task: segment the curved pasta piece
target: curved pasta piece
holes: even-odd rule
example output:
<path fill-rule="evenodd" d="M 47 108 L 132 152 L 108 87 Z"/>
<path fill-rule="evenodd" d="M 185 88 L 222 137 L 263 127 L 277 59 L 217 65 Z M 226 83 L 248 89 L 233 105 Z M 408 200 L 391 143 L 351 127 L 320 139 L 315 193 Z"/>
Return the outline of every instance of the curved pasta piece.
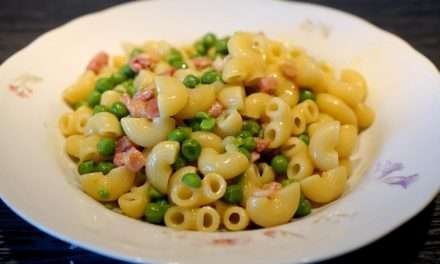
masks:
<path fill-rule="evenodd" d="M 241 185 L 242 183 L 242 199 L 241 203 L 244 207 L 247 200 L 254 192 L 256 190 L 264 185 L 274 181 L 275 179 L 275 173 L 272 168 L 266 163 L 260 163 L 257 165 L 252 163 L 247 169 L 243 175 Z"/>
<path fill-rule="evenodd" d="M 269 148 L 277 148 L 284 144 L 290 136 L 292 130 L 292 126 L 291 113 L 289 105 L 279 98 L 275 97 L 267 104 L 265 112 L 266 114 L 272 121 L 264 128 L 264 138 L 270 140 Z"/>
<path fill-rule="evenodd" d="M 359 91 L 356 91 L 360 94 L 360 98 L 361 102 L 365 101 L 365 100 L 367 96 L 367 83 L 365 79 L 359 72 L 349 69 L 342 69 L 340 76 L 341 81 L 345 82 L 357 87 Z"/>
<path fill-rule="evenodd" d="M 250 219 L 246 210 L 243 208 L 239 206 L 229 206 L 224 212 L 222 215 L 223 223 L 223 224 L 226 228 L 227 229 L 231 231 L 236 231 L 243 230 L 249 225 Z"/>
<path fill-rule="evenodd" d="M 332 201 L 339 197 L 343 192 L 345 190 L 347 178 L 347 173 L 346 168 L 342 166 L 339 166 L 335 168 L 324 172 L 323 171 L 322 176 L 316 174 L 306 178 L 301 181 L 301 189 L 306 198 L 318 203 L 327 203 Z"/>
<path fill-rule="evenodd" d="M 375 114 L 373 110 L 368 106 L 362 103 L 360 103 L 355 107 L 355 111 L 358 122 L 359 127 L 364 129 L 367 128 L 374 122 L 375 118 Z"/>
<path fill-rule="evenodd" d="M 355 114 L 351 108 L 347 104 L 337 97 L 330 94 L 322 93 L 317 95 L 316 102 L 318 106 L 320 111 L 329 115 L 339 121 L 343 124 L 349 124 L 357 126 L 357 119 Z"/>
<path fill-rule="evenodd" d="M 274 197 L 261 197 L 251 196 L 246 203 L 246 209 L 251 220 L 256 224 L 263 227 L 269 227 L 287 223 L 292 218 L 298 207 L 300 199 L 300 187 L 299 183 L 293 183 L 275 192 Z"/>
<path fill-rule="evenodd" d="M 341 81 L 333 80 L 328 82 L 327 88 L 327 92 L 341 99 L 351 107 L 353 107 L 362 102 L 363 94 L 363 92 L 358 86 L 343 82 Z"/>
<path fill-rule="evenodd" d="M 111 137 L 116 138 L 121 136 L 122 132 L 120 124 L 116 116 L 110 113 L 106 112 L 100 112 L 95 114 L 89 118 L 85 127 L 85 134 L 88 135 L 95 134 L 106 137 Z"/>
<path fill-rule="evenodd" d="M 319 117 L 319 110 L 317 104 L 312 100 L 306 100 L 301 103 L 295 106 L 296 110 L 302 114 L 305 118 L 307 124 L 310 123 L 317 121 Z"/>
<path fill-rule="evenodd" d="M 145 69 L 139 71 L 139 72 L 133 81 L 133 84 L 137 91 L 144 90 L 144 89 L 148 89 L 150 88 L 154 81 L 154 73 L 148 70 L 143 70 Z"/>
<path fill-rule="evenodd" d="M 147 158 L 145 169 L 147 178 L 150 183 L 159 191 L 164 194 L 168 193 L 168 185 L 169 179 L 172 173 L 172 165 L 175 161 L 179 152 L 180 146 L 178 142 L 174 141 L 164 141 L 159 143 L 152 149 Z"/>
<path fill-rule="evenodd" d="M 94 90 L 95 86 L 96 79 L 96 75 L 93 71 L 89 70 L 88 70 L 79 77 L 74 84 L 67 88 L 63 93 L 63 97 L 66 102 L 72 105 L 79 102 L 86 100 L 90 93 Z"/>
<path fill-rule="evenodd" d="M 243 122 L 242 119 L 241 115 L 236 111 L 238 110 L 225 110 L 218 118 L 217 116 L 216 122 L 215 133 L 220 135 L 224 137 L 228 136 L 232 136 L 237 134 L 241 131 Z"/>
<path fill-rule="evenodd" d="M 99 154 L 97 149 L 97 145 L 101 137 L 97 135 L 91 135 L 89 136 L 83 137 L 79 142 L 79 154 L 78 158 L 82 161 L 90 160 L 99 161 L 103 159 L 103 157 Z"/>
<path fill-rule="evenodd" d="M 245 95 L 244 87 L 240 86 L 229 86 L 231 87 L 226 87 L 221 90 L 220 91 L 217 96 L 217 97 L 221 104 L 227 108 L 228 109 L 234 109 L 239 111 L 243 109 L 244 105 L 244 101 Z"/>
<path fill-rule="evenodd" d="M 188 186 L 182 182 L 182 178 L 185 174 L 190 173 L 196 173 L 196 168 L 192 166 L 186 166 L 176 171 L 171 177 L 169 183 L 169 196 L 171 201 L 177 205 L 183 207 L 197 207 L 211 203 L 221 198 L 225 193 L 227 184 L 224 178 L 218 174 L 214 173 L 210 173 L 205 176 L 202 181 L 201 187 L 197 188 L 193 188 Z"/>
<path fill-rule="evenodd" d="M 287 170 L 287 176 L 289 179 L 300 180 L 309 176 L 312 175 L 314 167 L 312 162 L 308 154 L 308 152 L 303 152 L 296 155 L 290 159 Z"/>
<path fill-rule="evenodd" d="M 200 171 L 204 174 L 212 173 L 216 173 L 220 174 L 223 178 L 227 180 L 235 177 L 239 175 L 245 171 L 249 165 L 249 160 L 245 155 L 238 151 L 228 151 L 224 153 L 220 154 L 212 148 L 203 148 L 199 157 L 198 162 L 198 167 Z"/>
<path fill-rule="evenodd" d="M 309 152 L 315 165 L 322 170 L 327 170 L 332 169 L 338 166 L 338 153 L 335 149 L 339 141 L 340 127 L 339 122 L 335 121 L 331 121 L 322 124 L 312 136 L 310 139 Z"/>
<path fill-rule="evenodd" d="M 279 147 L 287 141 L 290 136 L 292 128 L 292 126 L 290 120 L 280 120 L 278 121 L 273 121 L 268 124 L 264 129 L 264 139 L 268 139 L 270 142 L 268 148 L 277 148 Z"/>
<path fill-rule="evenodd" d="M 121 125 L 125 133 L 130 140 L 136 144 L 145 147 L 149 148 L 166 139 L 168 133 L 172 131 L 175 127 L 175 119 L 167 117 L 165 118 L 156 118 L 151 121 L 145 118 L 140 118 L 126 117 L 121 119 Z"/>
<path fill-rule="evenodd" d="M 70 113 L 66 113 L 61 116 L 59 120 L 59 125 L 60 129 L 63 134 L 63 135 L 68 136 L 76 134 L 83 134 L 88 120 L 92 115 L 92 111 L 89 107 L 85 106 L 82 106 L 75 111 Z"/>
<path fill-rule="evenodd" d="M 338 152 L 339 156 L 339 158 L 344 158 L 349 157 L 352 153 L 356 144 L 357 140 L 357 127 L 356 127 L 352 125 L 342 125 L 340 128 L 339 138 L 338 143 L 336 147 L 336 151 Z"/>
<path fill-rule="evenodd" d="M 128 216 L 136 219 L 140 219 L 145 213 L 145 209 L 149 202 L 149 196 L 147 192 L 149 184 L 145 183 L 144 185 L 137 187 L 133 187 L 130 192 L 126 193 L 119 197 L 118 204 L 124 214 Z"/>
<path fill-rule="evenodd" d="M 101 97 L 100 104 L 105 106 L 109 108 L 116 102 L 120 102 L 122 97 L 120 93 L 116 91 L 112 90 L 109 90 L 102 93 Z"/>
<path fill-rule="evenodd" d="M 244 116 L 256 119 L 259 119 L 265 113 L 266 107 L 266 106 L 271 99 L 273 97 L 265 93 L 257 92 L 259 93 L 255 93 L 251 94 L 245 98 L 244 103 L 244 111 L 243 109 L 242 113 Z"/>
<path fill-rule="evenodd" d="M 277 82 L 278 84 L 277 88 L 275 92 L 275 95 L 280 98 L 285 102 L 291 107 L 293 107 L 298 103 L 299 99 L 299 91 L 295 85 L 291 82 L 282 78 L 277 78 Z"/>
<path fill-rule="evenodd" d="M 283 72 L 286 77 L 290 78 L 300 87 L 307 87 L 311 89 L 316 92 L 323 92 L 320 88 L 320 84 L 324 78 L 324 74 L 319 65 L 306 55 L 300 55 L 289 60 L 284 63 L 281 67 Z"/>
<path fill-rule="evenodd" d="M 71 156 L 79 159 L 80 157 L 80 145 L 85 136 L 81 135 L 73 135 L 66 138 L 65 145 L 66 152 Z"/>
<path fill-rule="evenodd" d="M 188 92 L 183 83 L 175 78 L 168 76 L 155 76 L 154 80 L 157 92 L 157 99 L 160 117 L 168 117 L 172 116 L 176 114 L 180 111 L 186 106 L 188 99 Z"/>
<path fill-rule="evenodd" d="M 181 119 L 189 119 L 194 117 L 197 112 L 207 112 L 212 105 L 213 105 L 216 100 L 216 95 L 215 86 L 211 85 L 199 85 L 193 89 L 187 89 L 188 98 L 186 104 L 175 116 L 176 118 Z"/>
<path fill-rule="evenodd" d="M 202 198 L 202 194 L 200 190 L 190 187 L 182 183 L 182 178 L 185 174 L 190 173 L 196 173 L 198 168 L 191 166 L 187 166 L 179 169 L 173 173 L 169 181 L 169 197 L 172 202 L 177 205 L 181 207 L 196 207 L 200 202 Z"/>
<path fill-rule="evenodd" d="M 308 152 L 308 150 L 307 146 L 302 140 L 297 137 L 291 137 L 281 146 L 281 150 L 282 154 L 289 158 L 291 158 L 300 153 L 304 153 Z"/>
<path fill-rule="evenodd" d="M 80 175 L 79 180 L 82 190 L 92 197 L 96 200 L 101 201 L 113 201 L 117 200 L 120 196 L 129 191 L 133 185 L 135 177 L 135 173 L 131 171 L 124 167 L 118 167 L 113 169 L 105 176 L 102 172 L 97 172 L 86 174 Z"/>
<path fill-rule="evenodd" d="M 197 209 L 191 209 L 175 206 L 170 208 L 169 208 L 165 214 L 164 220 L 166 226 L 180 230 L 194 230 L 208 232 L 216 231 L 220 225 L 220 216 L 216 210 L 211 207 L 207 206 L 202 207 Z"/>
<path fill-rule="evenodd" d="M 217 135 L 217 134 L 210 132 L 201 131 L 191 132 L 191 138 L 197 140 L 203 149 L 204 148 L 211 148 L 215 150 L 220 153 L 224 152 L 224 147 L 222 138 Z"/>
<path fill-rule="evenodd" d="M 302 134 L 306 130 L 307 124 L 307 120 L 303 113 L 299 111 L 299 109 L 294 107 L 291 112 L 292 128 L 292 132 L 290 132 L 294 135 L 298 135 Z"/>

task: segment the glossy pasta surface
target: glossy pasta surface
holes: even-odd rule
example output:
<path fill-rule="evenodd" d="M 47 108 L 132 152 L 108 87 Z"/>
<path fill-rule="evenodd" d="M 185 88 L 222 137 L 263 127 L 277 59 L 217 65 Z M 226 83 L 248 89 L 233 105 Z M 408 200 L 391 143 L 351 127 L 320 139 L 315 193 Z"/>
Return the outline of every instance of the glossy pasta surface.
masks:
<path fill-rule="evenodd" d="M 93 57 L 83 73 L 63 94 L 63 99 L 73 109 L 59 117 L 59 130 L 65 137 L 65 151 L 77 165 L 80 186 L 85 193 L 108 208 L 125 216 L 176 229 L 209 232 L 222 230 L 235 231 L 276 226 L 310 214 L 315 208 L 338 199 L 343 194 L 352 170 L 351 155 L 355 152 L 360 133 L 372 125 L 375 118 L 374 110 L 365 102 L 368 95 L 368 84 L 362 74 L 352 69 L 343 69 L 338 76 L 328 64 L 311 57 L 303 51 L 270 39 L 263 33 L 237 32 L 229 36 L 220 37 L 210 32 L 188 45 L 179 47 L 163 41 L 150 41 L 125 47 L 125 53 L 111 56 L 101 51 Z"/>

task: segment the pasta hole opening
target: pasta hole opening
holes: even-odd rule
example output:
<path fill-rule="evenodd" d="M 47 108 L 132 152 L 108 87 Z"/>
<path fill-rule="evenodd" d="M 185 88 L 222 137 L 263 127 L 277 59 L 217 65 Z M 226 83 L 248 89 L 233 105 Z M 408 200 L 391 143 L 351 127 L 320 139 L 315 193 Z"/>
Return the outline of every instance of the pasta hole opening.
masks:
<path fill-rule="evenodd" d="M 265 134 L 265 138 L 270 139 L 268 140 L 273 141 L 275 137 L 276 133 L 277 132 L 273 129 L 268 129 Z"/>
<path fill-rule="evenodd" d="M 296 163 L 291 167 L 292 174 L 293 173 L 295 175 L 299 174 L 299 173 L 301 169 L 301 168 L 300 164 Z"/>
<path fill-rule="evenodd" d="M 296 116 L 293 121 L 294 121 L 294 125 L 299 128 L 300 127 L 301 127 L 302 122 L 301 118 L 300 118 Z"/>
<path fill-rule="evenodd" d="M 209 183 L 210 190 L 214 193 L 216 193 L 220 190 L 220 186 L 219 182 L 215 180 L 211 180 Z"/>
<path fill-rule="evenodd" d="M 236 212 L 234 212 L 230 214 L 229 218 L 229 222 L 233 224 L 238 224 L 240 221 L 240 215 Z"/>
<path fill-rule="evenodd" d="M 185 220 L 185 217 L 183 213 L 181 212 L 176 212 L 173 214 L 171 219 L 174 224 L 179 225 L 183 224 Z"/>
<path fill-rule="evenodd" d="M 203 216 L 203 227 L 208 228 L 212 226 L 213 224 L 213 218 L 211 214 L 207 213 L 206 212 Z"/>
<path fill-rule="evenodd" d="M 189 200 L 193 195 L 193 194 L 192 190 L 184 186 L 182 186 L 178 189 L 177 193 L 177 197 L 182 200 Z"/>

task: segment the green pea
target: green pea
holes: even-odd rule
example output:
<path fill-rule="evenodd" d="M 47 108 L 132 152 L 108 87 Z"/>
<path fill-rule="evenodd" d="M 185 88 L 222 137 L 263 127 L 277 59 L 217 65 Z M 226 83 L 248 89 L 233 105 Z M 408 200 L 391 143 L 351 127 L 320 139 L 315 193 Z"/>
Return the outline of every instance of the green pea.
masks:
<path fill-rule="evenodd" d="M 180 127 L 175 129 L 168 134 L 168 139 L 174 141 L 182 142 L 190 137 L 190 132 L 187 131 L 189 130 L 188 128 Z"/>
<path fill-rule="evenodd" d="M 88 160 L 90 161 L 85 161 L 80 163 L 78 166 L 78 171 L 80 175 L 84 174 L 91 173 L 96 171 L 96 163 L 92 160 Z"/>
<path fill-rule="evenodd" d="M 93 107 L 99 104 L 101 99 L 101 93 L 95 90 L 93 91 L 92 91 L 88 97 L 88 104 L 92 107 Z"/>
<path fill-rule="evenodd" d="M 211 84 L 220 79 L 220 75 L 214 70 L 209 70 L 211 71 L 206 71 L 201 77 L 201 83 L 204 84 Z"/>
<path fill-rule="evenodd" d="M 199 78 L 191 73 L 184 78 L 183 83 L 187 88 L 195 88 L 200 82 Z"/>
<path fill-rule="evenodd" d="M 229 40 L 225 39 L 221 39 L 217 41 L 215 45 L 216 53 L 222 55 L 228 55 L 229 51 L 228 53 L 227 41 Z"/>
<path fill-rule="evenodd" d="M 239 151 L 243 154 L 250 160 L 251 158 L 251 154 L 247 149 L 243 147 L 239 147 Z"/>
<path fill-rule="evenodd" d="M 200 121 L 196 119 L 192 119 L 191 121 L 190 119 L 189 126 L 191 127 L 192 131 L 199 131 L 200 129 Z"/>
<path fill-rule="evenodd" d="M 284 179 L 281 183 L 282 187 L 285 187 L 289 185 L 294 182 L 296 182 L 296 180 L 292 179 Z"/>
<path fill-rule="evenodd" d="M 87 106 L 89 104 L 85 101 L 81 101 L 76 103 L 73 105 L 73 107 L 75 110 L 83 106 Z"/>
<path fill-rule="evenodd" d="M 247 138 L 243 138 L 243 140 L 241 146 L 242 147 L 248 150 L 248 151 L 252 151 L 254 150 L 256 146 L 256 142 L 254 138 L 252 137 L 245 137 Z"/>
<path fill-rule="evenodd" d="M 108 138 L 102 138 L 98 141 L 97 146 L 97 150 L 100 155 L 105 156 L 110 156 L 114 154 L 116 146 L 115 140 Z"/>
<path fill-rule="evenodd" d="M 209 114 L 205 112 L 197 112 L 195 115 L 195 119 L 200 120 L 200 121 L 206 119 L 210 118 Z"/>
<path fill-rule="evenodd" d="M 149 186 L 147 191 L 149 196 L 152 201 L 157 201 L 155 200 L 161 199 L 165 196 L 157 190 L 157 189 L 150 185 Z"/>
<path fill-rule="evenodd" d="M 143 51 L 142 49 L 138 48 L 133 48 L 131 52 L 130 53 L 129 57 L 130 59 L 133 58 L 138 55 L 142 53 Z"/>
<path fill-rule="evenodd" d="M 114 167 L 113 163 L 108 161 L 102 161 L 104 162 L 99 162 L 97 166 L 97 171 L 102 172 L 104 175 L 109 173 Z"/>
<path fill-rule="evenodd" d="M 254 136 L 258 135 L 261 129 L 261 126 L 254 120 L 247 120 L 243 122 L 243 126 L 242 130 L 250 132 L 252 136 Z"/>
<path fill-rule="evenodd" d="M 113 74 L 110 78 L 112 83 L 115 85 L 117 85 L 122 83 L 126 80 L 125 76 L 121 73 L 120 72 Z"/>
<path fill-rule="evenodd" d="M 127 79 L 130 79 L 135 77 L 136 76 L 136 72 L 132 70 L 130 66 L 127 64 L 122 66 L 119 72 Z"/>
<path fill-rule="evenodd" d="M 184 175 L 183 175 L 181 179 L 182 183 L 183 183 L 188 186 L 194 188 L 199 188 L 201 185 L 202 180 L 201 179 L 199 175 L 195 173 L 188 173 Z"/>
<path fill-rule="evenodd" d="M 271 161 L 271 165 L 275 172 L 279 174 L 281 174 L 286 173 L 288 165 L 288 161 L 289 162 L 286 156 L 282 155 L 277 155 L 273 157 Z"/>
<path fill-rule="evenodd" d="M 110 194 L 111 193 L 107 190 L 109 189 L 107 189 L 103 187 L 104 188 L 100 188 L 98 191 L 98 194 L 101 199 L 105 199 L 109 198 Z"/>
<path fill-rule="evenodd" d="M 223 195 L 222 200 L 228 203 L 233 204 L 237 204 L 241 201 L 242 197 L 242 189 L 240 184 L 235 184 L 227 186 L 224 196 Z"/>
<path fill-rule="evenodd" d="M 194 139 L 187 139 L 182 143 L 181 150 L 183 157 L 189 161 L 193 161 L 197 160 L 201 152 L 201 146 L 199 142 Z"/>
<path fill-rule="evenodd" d="M 316 99 L 314 93 L 307 89 L 301 89 L 300 92 L 299 101 L 301 102 L 307 100 L 314 100 Z"/>
<path fill-rule="evenodd" d="M 210 131 L 215 127 L 216 121 L 215 119 L 210 117 L 210 118 L 205 119 L 200 122 L 200 129 L 203 131 Z"/>
<path fill-rule="evenodd" d="M 102 93 L 108 90 L 110 90 L 112 89 L 114 84 L 113 83 L 111 79 L 112 78 L 101 78 L 96 81 L 95 89 L 99 92 Z"/>
<path fill-rule="evenodd" d="M 202 39 L 203 45 L 207 48 L 211 47 L 216 43 L 217 39 L 216 35 L 212 33 L 208 33 L 204 35 Z"/>
<path fill-rule="evenodd" d="M 147 206 L 145 213 L 146 220 L 151 223 L 155 224 L 159 224 L 163 223 L 164 216 L 167 210 L 169 209 L 170 205 L 165 201 L 161 202 L 157 202 L 149 203 Z"/>
<path fill-rule="evenodd" d="M 206 55 L 207 54 L 207 50 L 203 43 L 201 42 L 196 42 L 194 45 L 195 50 L 197 55 L 202 56 Z"/>
<path fill-rule="evenodd" d="M 186 166 L 187 162 L 183 157 L 179 155 L 176 159 L 172 166 L 174 170 L 177 170 L 185 166 Z"/>
<path fill-rule="evenodd" d="M 136 87 L 134 85 L 133 80 L 130 79 L 130 80 L 125 81 L 123 84 L 124 87 L 126 91 L 130 97 L 133 97 L 134 95 L 137 91 Z"/>
<path fill-rule="evenodd" d="M 308 134 L 304 133 L 300 135 L 297 137 L 307 145 L 309 145 L 309 143 L 310 139 Z"/>
<path fill-rule="evenodd" d="M 250 131 L 246 130 L 245 130 L 241 132 L 240 131 L 239 137 L 241 138 L 245 138 L 252 137 L 252 133 Z"/>
<path fill-rule="evenodd" d="M 171 66 L 177 69 L 184 69 L 188 68 L 188 65 L 182 60 L 184 59 L 174 59 L 169 61 L 168 61 Z"/>
<path fill-rule="evenodd" d="M 101 112 L 108 112 L 109 110 L 106 106 L 102 105 L 96 105 L 93 110 L 93 114 L 95 114 Z"/>
<path fill-rule="evenodd" d="M 121 102 L 115 102 L 111 107 L 111 111 L 115 116 L 119 118 L 119 119 L 129 115 L 129 112 L 126 106 Z"/>
<path fill-rule="evenodd" d="M 183 58 L 179 50 L 178 50 L 174 48 L 172 48 L 167 55 L 166 59 L 169 64 L 171 64 L 170 61 L 177 60 L 183 60 Z"/>
<path fill-rule="evenodd" d="M 310 202 L 302 196 L 301 196 L 299 205 L 297 211 L 296 211 L 294 216 L 297 217 L 302 217 L 307 215 L 311 213 L 311 211 L 312 207 Z"/>

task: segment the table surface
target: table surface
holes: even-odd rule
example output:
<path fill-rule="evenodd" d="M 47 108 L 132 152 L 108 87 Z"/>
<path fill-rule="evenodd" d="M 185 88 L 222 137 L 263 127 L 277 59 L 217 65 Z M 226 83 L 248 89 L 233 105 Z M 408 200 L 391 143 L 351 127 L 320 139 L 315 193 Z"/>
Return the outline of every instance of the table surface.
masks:
<path fill-rule="evenodd" d="M 352 13 L 366 19 L 376 25 L 401 37 L 426 56 L 440 69 L 440 0 L 355 0 L 315 0 L 310 2 L 326 5 Z M 0 62 L 22 48 L 39 35 L 68 21 L 78 16 L 124 2 L 120 0 L 96 0 L 92 1 L 50 0 L 0 0 Z M 327 264 L 344 263 L 374 263 L 379 259 L 384 262 L 399 263 L 425 263 L 440 264 L 440 194 L 431 204 L 411 220 L 383 238 L 361 249 L 338 258 L 323 262 Z M 0 263 L 112 263 L 117 261 L 106 258 L 68 244 L 46 235 L 27 223 L 17 216 L 0 201 Z"/>

